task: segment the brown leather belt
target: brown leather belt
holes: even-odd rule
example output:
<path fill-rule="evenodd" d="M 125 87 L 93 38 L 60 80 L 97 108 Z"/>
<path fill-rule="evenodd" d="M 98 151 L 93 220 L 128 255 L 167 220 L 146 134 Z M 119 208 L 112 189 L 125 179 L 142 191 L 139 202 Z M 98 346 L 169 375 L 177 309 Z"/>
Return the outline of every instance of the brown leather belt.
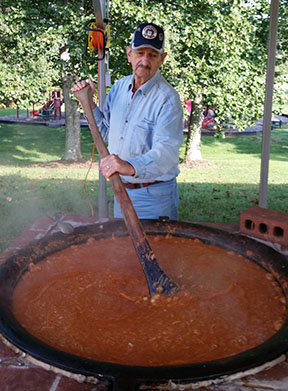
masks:
<path fill-rule="evenodd" d="M 137 189 L 160 183 L 164 182 L 162 181 L 153 181 L 155 182 L 143 183 L 123 183 L 126 188 L 131 189 Z"/>

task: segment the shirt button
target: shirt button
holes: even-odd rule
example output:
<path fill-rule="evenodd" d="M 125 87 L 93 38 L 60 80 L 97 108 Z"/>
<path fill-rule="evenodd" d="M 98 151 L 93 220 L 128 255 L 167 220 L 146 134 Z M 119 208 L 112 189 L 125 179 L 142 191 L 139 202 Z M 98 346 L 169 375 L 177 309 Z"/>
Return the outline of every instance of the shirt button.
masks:
<path fill-rule="evenodd" d="M 125 120 L 125 123 L 128 123 L 128 120 Z"/>
<path fill-rule="evenodd" d="M 120 139 L 121 140 L 123 140 L 125 138 L 121 136 Z"/>

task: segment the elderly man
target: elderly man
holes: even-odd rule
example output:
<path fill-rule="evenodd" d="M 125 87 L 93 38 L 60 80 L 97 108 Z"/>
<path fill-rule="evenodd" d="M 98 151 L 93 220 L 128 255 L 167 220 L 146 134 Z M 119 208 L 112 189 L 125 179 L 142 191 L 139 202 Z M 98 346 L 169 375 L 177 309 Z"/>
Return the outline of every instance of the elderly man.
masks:
<path fill-rule="evenodd" d="M 178 167 L 179 159 L 179 148 L 183 140 L 183 116 L 182 107 L 179 96 L 175 89 L 170 86 L 160 73 L 159 69 L 168 54 L 164 52 L 164 30 L 153 23 L 145 23 L 140 25 L 134 33 L 130 46 L 126 48 L 128 61 L 132 66 L 133 74 L 117 81 L 110 90 L 105 100 L 103 112 L 102 113 L 93 101 L 93 96 L 95 89 L 93 82 L 89 81 L 91 88 L 91 104 L 96 122 L 104 140 L 108 142 L 109 155 L 101 160 L 100 169 L 106 179 L 116 172 L 120 174 L 137 214 L 139 218 L 157 219 L 162 216 L 166 216 L 173 220 L 177 219 L 179 198 L 176 178 L 179 173 Z M 118 204 L 114 196 L 114 217 L 123 217 Z M 82 80 L 73 87 L 73 92 L 85 87 L 88 83 Z"/>

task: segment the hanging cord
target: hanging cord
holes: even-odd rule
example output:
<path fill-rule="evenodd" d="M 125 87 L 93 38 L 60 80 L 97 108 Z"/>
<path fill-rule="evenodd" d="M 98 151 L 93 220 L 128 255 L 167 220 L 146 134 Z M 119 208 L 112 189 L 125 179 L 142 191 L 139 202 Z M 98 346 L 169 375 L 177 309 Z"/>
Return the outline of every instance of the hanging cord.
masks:
<path fill-rule="evenodd" d="M 93 48 L 98 49 L 98 58 L 100 58 L 99 53 L 99 49 L 105 49 L 105 30 L 99 28 L 97 31 L 93 31 L 92 34 L 92 44 Z"/>
<path fill-rule="evenodd" d="M 94 209 L 89 199 L 89 196 L 87 190 L 86 184 L 88 177 L 89 174 L 93 163 L 95 151 L 95 143 L 93 143 L 91 159 L 89 165 L 84 181 L 83 185 L 85 194 L 86 196 L 87 201 L 89 205 L 91 211 L 91 215 L 93 218 L 94 214 Z"/>

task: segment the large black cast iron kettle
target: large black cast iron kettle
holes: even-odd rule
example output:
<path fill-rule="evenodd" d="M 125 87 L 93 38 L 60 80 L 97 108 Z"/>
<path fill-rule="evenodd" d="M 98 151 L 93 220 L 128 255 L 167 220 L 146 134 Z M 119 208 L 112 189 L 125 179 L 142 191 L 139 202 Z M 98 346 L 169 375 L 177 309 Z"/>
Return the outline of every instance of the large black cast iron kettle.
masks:
<path fill-rule="evenodd" d="M 0 267 L 0 330 L 5 339 L 29 355 L 43 362 L 72 373 L 96 378 L 111 390 L 128 391 L 139 389 L 145 385 L 151 390 L 158 385 L 168 384 L 172 382 L 176 385 L 195 384 L 205 384 L 221 382 L 232 374 L 244 373 L 251 370 L 256 371 L 272 365 L 288 351 L 288 324 L 287 320 L 281 329 L 271 338 L 261 345 L 237 355 L 213 361 L 174 366 L 146 367 L 122 365 L 88 359 L 57 350 L 30 335 L 15 319 L 12 310 L 12 298 L 13 292 L 22 275 L 28 270 L 29 263 L 38 263 L 51 254 L 62 249 L 85 242 L 92 237 L 96 239 L 128 235 L 125 225 L 122 220 L 110 220 L 110 221 L 76 227 L 73 232 L 68 234 L 57 232 L 44 238 L 34 242 L 8 258 Z M 281 287 L 284 295 L 288 297 L 288 263 L 286 257 L 265 245 L 243 236 L 228 233 L 224 231 L 195 224 L 176 222 L 163 222 L 152 220 L 143 220 L 142 223 L 147 235 L 171 235 L 200 240 L 208 244 L 212 244 L 235 252 L 256 263 L 272 274 Z"/>

